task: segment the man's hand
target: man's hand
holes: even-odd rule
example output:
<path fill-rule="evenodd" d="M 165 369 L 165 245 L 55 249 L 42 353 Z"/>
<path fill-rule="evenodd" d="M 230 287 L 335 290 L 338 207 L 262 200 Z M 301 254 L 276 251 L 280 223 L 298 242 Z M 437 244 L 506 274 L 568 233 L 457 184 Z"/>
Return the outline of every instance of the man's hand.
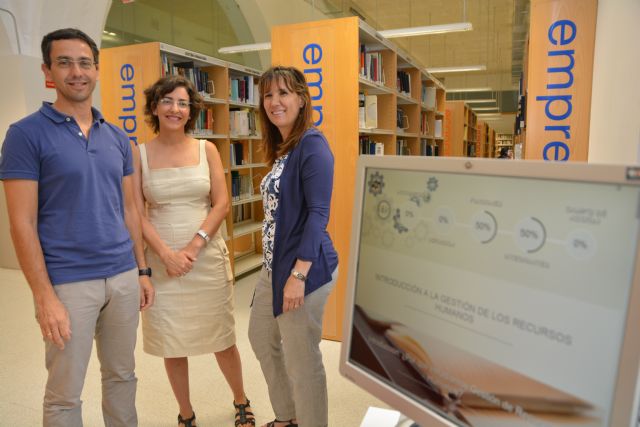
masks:
<path fill-rule="evenodd" d="M 62 351 L 65 347 L 65 341 L 69 341 L 71 337 L 71 333 L 70 322 L 68 312 L 57 296 L 54 294 L 36 302 L 36 318 L 39 324 L 43 338 L 47 341 L 51 342 Z"/>
<path fill-rule="evenodd" d="M 147 309 L 153 305 L 155 297 L 155 291 L 150 280 L 149 276 L 139 276 L 140 294 L 140 310 L 143 311 Z"/>

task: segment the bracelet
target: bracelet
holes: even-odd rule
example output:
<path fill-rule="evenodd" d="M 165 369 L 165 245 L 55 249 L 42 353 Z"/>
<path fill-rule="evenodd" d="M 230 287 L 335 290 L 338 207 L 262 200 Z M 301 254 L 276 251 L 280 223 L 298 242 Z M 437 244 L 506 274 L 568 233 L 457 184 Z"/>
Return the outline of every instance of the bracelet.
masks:
<path fill-rule="evenodd" d="M 298 271 L 294 269 L 292 269 L 291 272 L 291 276 L 292 276 L 304 282 L 306 282 L 307 278 L 305 275 Z"/>
<path fill-rule="evenodd" d="M 201 229 L 197 231 L 196 235 L 197 235 L 204 239 L 207 244 L 210 240 L 210 238 L 209 236 L 204 230 Z"/>

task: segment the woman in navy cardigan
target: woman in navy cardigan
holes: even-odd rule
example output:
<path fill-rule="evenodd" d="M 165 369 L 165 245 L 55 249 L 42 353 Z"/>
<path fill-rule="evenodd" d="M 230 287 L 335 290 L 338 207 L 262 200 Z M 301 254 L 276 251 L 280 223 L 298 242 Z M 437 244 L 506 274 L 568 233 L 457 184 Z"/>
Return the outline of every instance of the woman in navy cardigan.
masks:
<path fill-rule="evenodd" d="M 310 427 L 328 426 L 328 414 L 326 377 L 319 347 L 322 329 L 322 319 L 326 300 L 336 281 L 338 257 L 326 228 L 328 223 L 333 182 L 333 155 L 323 134 L 312 126 L 312 105 L 304 74 L 295 68 L 278 66 L 268 69 L 260 78 L 260 113 L 265 160 L 272 168 L 260 183 L 264 211 L 263 234 L 263 267 L 254 295 L 249 328 L 249 339 L 260 364 L 267 383 L 271 402 L 276 419 L 264 426 L 273 427 L 297 426 Z"/>

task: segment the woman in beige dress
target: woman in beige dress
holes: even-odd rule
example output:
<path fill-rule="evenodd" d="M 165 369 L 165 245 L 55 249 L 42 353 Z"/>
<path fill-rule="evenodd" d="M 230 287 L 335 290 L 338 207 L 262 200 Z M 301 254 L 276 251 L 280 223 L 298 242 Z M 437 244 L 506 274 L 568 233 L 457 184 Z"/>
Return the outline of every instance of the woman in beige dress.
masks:
<path fill-rule="evenodd" d="M 179 407 L 178 426 L 195 427 L 195 415 L 190 401 L 188 369 L 188 356 L 213 353 L 233 393 L 236 412 L 235 425 L 245 427 L 256 424 L 244 391 L 240 356 L 236 347 L 233 312 L 233 280 L 228 251 L 219 229 L 229 211 L 229 202 L 220 155 L 213 143 L 193 138 L 186 133 L 192 129 L 203 105 L 202 98 L 187 79 L 179 76 L 163 77 L 145 91 L 146 100 L 145 113 L 156 134 L 155 138 L 134 150 L 135 175 L 138 207 L 142 215 L 144 237 L 147 243 L 147 258 L 152 269 L 157 301 L 152 310 L 147 310 L 142 318 L 144 352 L 164 358 L 167 374 Z"/>

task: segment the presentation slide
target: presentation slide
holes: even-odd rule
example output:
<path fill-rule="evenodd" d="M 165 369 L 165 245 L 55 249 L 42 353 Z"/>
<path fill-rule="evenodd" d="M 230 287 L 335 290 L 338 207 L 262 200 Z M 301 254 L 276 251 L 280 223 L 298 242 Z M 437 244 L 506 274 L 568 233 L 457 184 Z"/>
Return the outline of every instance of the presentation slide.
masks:
<path fill-rule="evenodd" d="M 609 417 L 636 251 L 640 197 L 637 188 L 603 184 L 456 174 L 367 169 L 356 284 L 351 360 L 459 425 L 479 427 L 558 426 L 605 426 Z"/>

